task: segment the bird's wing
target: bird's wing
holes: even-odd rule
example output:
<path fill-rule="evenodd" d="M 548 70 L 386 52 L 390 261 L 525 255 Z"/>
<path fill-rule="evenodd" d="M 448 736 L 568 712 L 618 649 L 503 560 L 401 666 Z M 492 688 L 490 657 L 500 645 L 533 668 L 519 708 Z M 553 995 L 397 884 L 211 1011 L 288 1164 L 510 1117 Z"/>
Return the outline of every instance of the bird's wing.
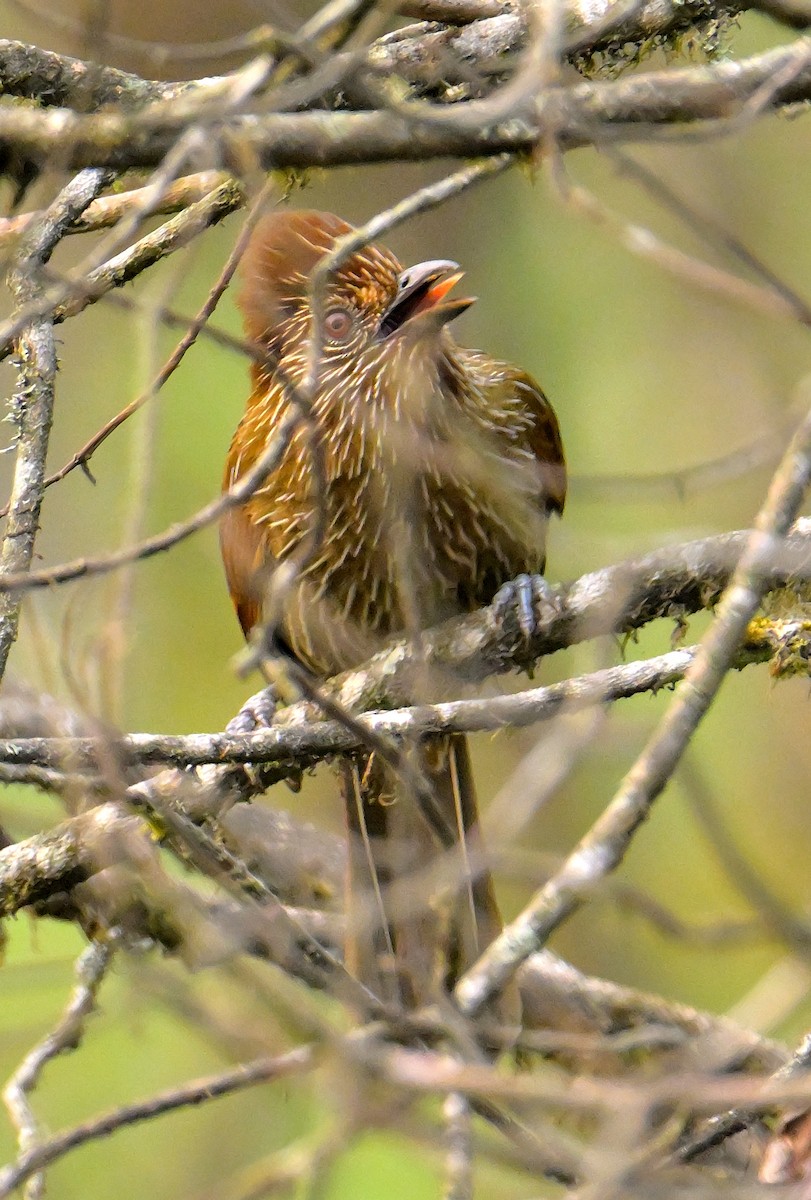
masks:
<path fill-rule="evenodd" d="M 457 352 L 465 369 L 471 374 L 485 402 L 486 411 L 497 426 L 498 434 L 512 444 L 530 452 L 538 467 L 539 500 L 544 511 L 562 513 L 565 504 L 567 485 L 566 465 L 560 430 L 554 409 L 533 377 L 524 371 L 506 362 L 494 359 L 480 351 L 460 348 Z"/>
<path fill-rule="evenodd" d="M 530 418 L 530 423 L 525 435 L 540 469 L 543 500 L 548 510 L 562 513 L 565 503 L 567 487 L 567 477 L 564 451 L 558 421 L 552 406 L 535 380 L 528 373 L 509 367 L 507 377 L 512 383 Z"/>
<path fill-rule="evenodd" d="M 252 628 L 261 621 L 262 616 L 264 585 L 266 580 L 268 564 L 266 558 L 261 526 L 252 521 L 244 508 L 227 510 L 220 524 L 220 542 L 227 583 L 243 632 L 247 636 Z"/>

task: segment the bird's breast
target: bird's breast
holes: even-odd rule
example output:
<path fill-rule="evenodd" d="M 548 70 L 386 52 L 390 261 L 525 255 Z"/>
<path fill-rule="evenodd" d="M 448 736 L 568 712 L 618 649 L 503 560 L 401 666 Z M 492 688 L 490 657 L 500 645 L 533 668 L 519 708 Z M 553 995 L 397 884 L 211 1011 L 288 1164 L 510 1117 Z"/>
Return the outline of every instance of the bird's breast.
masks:
<path fill-rule="evenodd" d="M 519 573 L 543 568 L 545 517 L 537 505 L 535 484 L 522 484 L 523 463 L 507 439 L 496 440 L 461 414 L 441 421 L 415 418 L 413 411 L 388 409 L 357 393 L 316 409 L 316 431 L 323 471 L 313 468 L 312 434 L 303 426 L 295 432 L 279 467 L 244 507 L 261 540 L 260 557 L 263 568 L 297 553 L 308 533 L 318 524 L 324 533 L 303 566 L 286 611 L 284 636 L 295 653 L 321 674 L 354 666 L 398 632 L 413 632 L 489 601 L 501 583 Z M 247 413 L 232 445 L 226 479 L 233 483 L 256 462 L 283 416 L 284 405 L 267 400 Z"/>

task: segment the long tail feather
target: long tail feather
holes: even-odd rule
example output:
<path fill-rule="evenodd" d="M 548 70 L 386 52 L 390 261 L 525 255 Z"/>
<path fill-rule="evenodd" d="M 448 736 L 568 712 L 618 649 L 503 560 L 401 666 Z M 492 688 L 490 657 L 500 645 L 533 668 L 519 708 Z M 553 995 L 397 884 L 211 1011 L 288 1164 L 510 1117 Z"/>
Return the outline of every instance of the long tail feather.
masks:
<path fill-rule="evenodd" d="M 432 803 L 423 805 L 413 794 L 404 794 L 389 770 L 372 756 L 343 764 L 343 786 L 349 844 L 347 898 L 348 931 L 346 953 L 347 966 L 379 1000 L 411 1008 L 432 1002 L 451 991 L 456 981 L 500 931 L 502 924 L 491 877 L 483 861 L 475 791 L 465 737 L 434 738 L 420 749 L 419 773 L 426 782 Z M 518 1016 L 511 1001 L 508 1010 L 500 1008 L 496 1015 L 513 1024 Z M 449 845 L 449 830 L 457 832 Z"/>

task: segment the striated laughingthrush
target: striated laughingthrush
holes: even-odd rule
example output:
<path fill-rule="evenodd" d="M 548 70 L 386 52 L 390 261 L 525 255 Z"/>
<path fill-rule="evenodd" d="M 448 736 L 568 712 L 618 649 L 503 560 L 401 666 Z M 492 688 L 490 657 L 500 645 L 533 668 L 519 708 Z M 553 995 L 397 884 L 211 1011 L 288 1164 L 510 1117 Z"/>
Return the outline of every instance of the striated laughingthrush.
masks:
<path fill-rule="evenodd" d="M 370 244 L 344 262 L 329 278 L 321 319 L 318 383 L 312 399 L 312 418 L 323 461 L 323 473 L 313 472 L 307 429 L 297 428 L 278 468 L 242 507 L 227 513 L 220 539 L 228 584 L 245 635 L 263 619 L 264 590 L 273 567 L 298 550 L 320 514 L 323 534 L 286 595 L 276 643 L 320 678 L 357 665 L 397 634 L 411 634 L 490 602 L 500 587 L 520 574 L 543 573 L 548 516 L 563 509 L 567 479 L 556 414 L 534 380 L 522 370 L 456 344 L 447 325 L 474 302 L 448 295 L 461 276 L 455 263 L 432 260 L 405 270 L 389 250 Z M 346 760 L 341 768 L 349 842 L 347 965 L 379 999 L 414 1006 L 449 989 L 502 927 L 489 874 L 482 868 L 480 849 L 468 859 L 466 842 L 478 846 L 476 801 L 465 737 L 457 735 L 426 741 L 417 756 L 420 777 L 433 803 L 420 803 L 372 752 Z M 229 487 L 254 465 L 290 410 L 290 389 L 304 384 L 313 333 L 311 272 L 350 226 L 330 213 L 274 212 L 259 224 L 244 258 L 241 304 L 247 336 L 268 349 L 267 362 L 252 365 L 253 391 L 228 453 L 223 486 Z"/>

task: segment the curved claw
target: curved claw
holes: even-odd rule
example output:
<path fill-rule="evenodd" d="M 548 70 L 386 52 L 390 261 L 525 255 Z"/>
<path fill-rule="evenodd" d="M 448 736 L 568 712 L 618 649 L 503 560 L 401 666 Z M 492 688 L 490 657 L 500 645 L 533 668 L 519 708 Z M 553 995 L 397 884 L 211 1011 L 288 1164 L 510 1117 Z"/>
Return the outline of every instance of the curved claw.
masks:
<path fill-rule="evenodd" d="M 269 686 L 249 698 L 239 711 L 226 725 L 226 733 L 231 735 L 251 733 L 259 729 L 267 728 L 272 724 L 278 704 L 278 699 L 274 686 Z"/>
<path fill-rule="evenodd" d="M 501 586 L 493 601 L 493 608 L 498 619 L 502 620 L 511 611 L 515 613 L 521 635 L 528 643 L 538 631 L 539 619 L 544 607 L 553 604 L 553 592 L 545 577 L 539 574 L 522 574 Z"/>

